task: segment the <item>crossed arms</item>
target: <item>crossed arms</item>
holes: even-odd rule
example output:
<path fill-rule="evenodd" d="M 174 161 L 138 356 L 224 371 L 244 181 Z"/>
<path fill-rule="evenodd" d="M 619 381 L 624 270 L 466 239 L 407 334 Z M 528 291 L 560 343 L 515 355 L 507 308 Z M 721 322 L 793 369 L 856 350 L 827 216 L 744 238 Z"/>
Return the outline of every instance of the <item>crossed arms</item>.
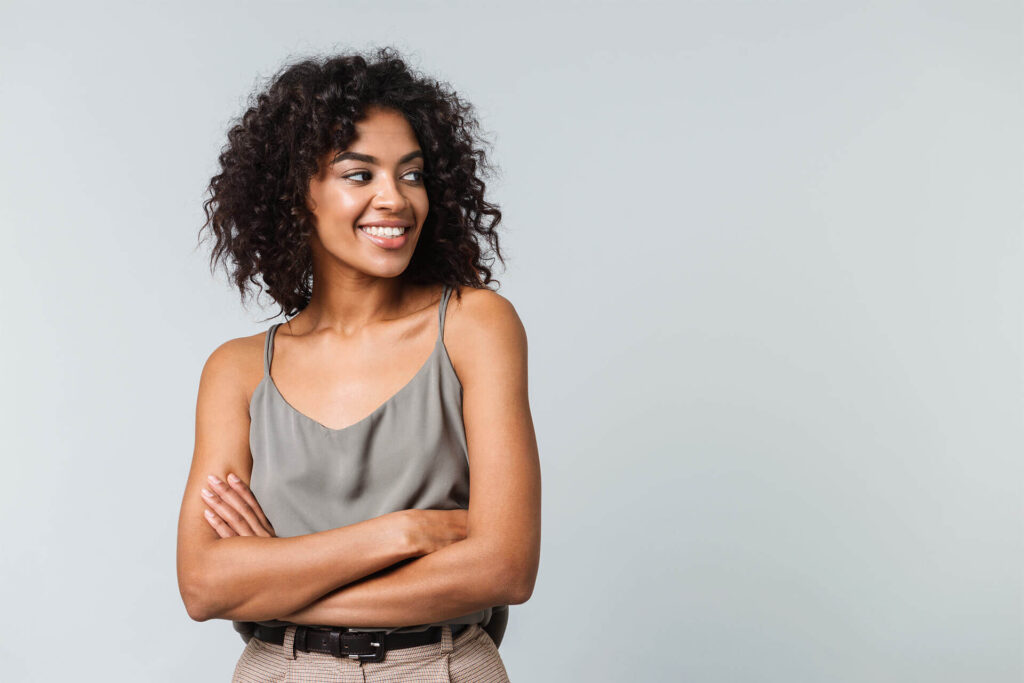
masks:
<path fill-rule="evenodd" d="M 447 345 L 463 387 L 463 414 L 470 460 L 470 504 L 462 537 L 444 545 L 437 537 L 452 532 L 452 520 L 427 519 L 423 513 L 451 514 L 455 511 L 399 511 L 340 528 L 297 537 L 277 538 L 255 500 L 244 497 L 252 466 L 248 443 L 248 393 L 254 356 L 261 359 L 261 337 L 233 340 L 214 350 L 203 369 L 197 404 L 195 449 L 179 517 L 177 559 L 179 588 L 189 616 L 199 621 L 215 618 L 245 621 L 282 619 L 298 623 L 389 627 L 435 622 L 501 604 L 520 604 L 531 596 L 539 563 L 540 535 L 540 468 L 527 391 L 526 334 L 510 302 L 490 290 L 468 290 L 461 301 L 464 314 L 449 320 Z M 224 481 L 230 472 L 242 479 L 216 490 L 206 478 L 212 474 Z M 252 533 L 223 536 L 216 526 L 217 521 Z M 215 498 L 221 504 L 214 518 L 203 517 Z M 214 499 L 203 498 L 204 486 L 217 494 Z"/>

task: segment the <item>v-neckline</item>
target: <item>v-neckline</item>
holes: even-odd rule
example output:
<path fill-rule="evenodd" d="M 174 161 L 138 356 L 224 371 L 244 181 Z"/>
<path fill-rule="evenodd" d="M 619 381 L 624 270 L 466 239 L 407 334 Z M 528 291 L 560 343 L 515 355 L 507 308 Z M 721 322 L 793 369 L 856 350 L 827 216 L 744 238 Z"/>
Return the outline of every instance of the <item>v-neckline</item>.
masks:
<path fill-rule="evenodd" d="M 369 422 L 406 391 L 426 370 L 433 360 L 442 341 L 439 335 L 430 354 L 411 379 L 369 414 L 363 418 L 347 426 L 339 428 L 328 427 L 319 421 L 300 411 L 291 404 L 281 393 L 269 371 L 265 372 L 262 381 L 268 385 L 283 405 L 295 415 L 329 433 L 338 434 L 352 430 L 361 425 Z M 273 332 L 276 336 L 276 326 Z M 276 340 L 272 338 L 271 343 Z"/>

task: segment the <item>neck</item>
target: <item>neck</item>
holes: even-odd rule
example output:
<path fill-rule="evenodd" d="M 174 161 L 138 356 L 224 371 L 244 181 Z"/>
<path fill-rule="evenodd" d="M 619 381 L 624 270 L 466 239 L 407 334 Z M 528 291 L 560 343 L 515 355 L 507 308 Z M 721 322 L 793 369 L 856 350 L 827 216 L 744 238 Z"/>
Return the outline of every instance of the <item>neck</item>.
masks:
<path fill-rule="evenodd" d="M 313 289 L 309 303 L 292 321 L 292 327 L 298 334 L 316 331 L 332 331 L 344 337 L 352 337 L 369 325 L 399 317 L 407 295 L 407 288 L 400 277 L 388 278 L 375 277 L 360 274 L 353 276 L 327 277 L 313 278 Z"/>

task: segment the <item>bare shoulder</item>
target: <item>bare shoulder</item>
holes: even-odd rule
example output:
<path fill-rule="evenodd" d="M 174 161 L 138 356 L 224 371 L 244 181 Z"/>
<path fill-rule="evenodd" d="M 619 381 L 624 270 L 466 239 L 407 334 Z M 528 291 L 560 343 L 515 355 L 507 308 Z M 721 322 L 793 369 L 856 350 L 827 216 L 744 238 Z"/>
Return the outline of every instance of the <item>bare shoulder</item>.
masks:
<path fill-rule="evenodd" d="M 446 315 L 446 342 L 449 330 L 454 336 L 472 338 L 479 337 L 507 336 L 522 337 L 525 341 L 525 329 L 514 306 L 506 297 L 490 289 L 463 287 L 459 299 L 453 294 L 448 303 L 449 311 Z"/>
<path fill-rule="evenodd" d="M 192 468 L 202 470 L 202 475 L 233 472 L 247 481 L 251 463 L 248 440 L 250 421 L 249 411 L 252 394 L 262 377 L 262 348 L 263 333 L 232 339 L 221 344 L 212 351 L 203 368 L 199 383 L 196 411 L 196 440 Z M 202 485 L 200 480 L 193 481 L 190 473 L 190 483 Z"/>
<path fill-rule="evenodd" d="M 490 289 L 463 287 L 459 299 L 453 294 L 449 300 L 445 326 L 445 343 L 454 368 L 464 385 L 475 377 L 488 375 L 484 367 L 496 365 L 513 366 L 525 364 L 527 341 L 525 328 L 513 304 L 504 296 Z"/>
<path fill-rule="evenodd" d="M 265 336 L 266 332 L 261 332 L 254 335 L 235 338 L 222 343 L 211 352 L 203 368 L 200 383 L 200 392 L 206 387 L 221 397 L 232 394 L 245 397 L 246 403 L 262 377 Z"/>

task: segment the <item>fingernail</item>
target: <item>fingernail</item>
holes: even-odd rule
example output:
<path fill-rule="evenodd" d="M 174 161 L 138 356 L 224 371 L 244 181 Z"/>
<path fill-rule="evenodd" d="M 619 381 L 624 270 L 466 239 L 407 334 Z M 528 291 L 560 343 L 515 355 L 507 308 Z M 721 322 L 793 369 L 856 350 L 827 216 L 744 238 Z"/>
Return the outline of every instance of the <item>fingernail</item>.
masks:
<path fill-rule="evenodd" d="M 208 475 L 208 479 L 212 484 L 216 485 L 221 483 L 220 479 L 213 475 Z"/>
<path fill-rule="evenodd" d="M 236 483 L 240 482 L 240 479 L 232 473 L 229 473 L 228 478 L 229 482 Z"/>
<path fill-rule="evenodd" d="M 213 495 L 210 491 L 205 488 L 201 489 L 203 495 L 207 497 L 212 497 Z"/>
<path fill-rule="evenodd" d="M 205 516 L 212 519 L 213 518 L 213 514 L 211 511 L 207 510 L 205 510 L 204 513 Z"/>

